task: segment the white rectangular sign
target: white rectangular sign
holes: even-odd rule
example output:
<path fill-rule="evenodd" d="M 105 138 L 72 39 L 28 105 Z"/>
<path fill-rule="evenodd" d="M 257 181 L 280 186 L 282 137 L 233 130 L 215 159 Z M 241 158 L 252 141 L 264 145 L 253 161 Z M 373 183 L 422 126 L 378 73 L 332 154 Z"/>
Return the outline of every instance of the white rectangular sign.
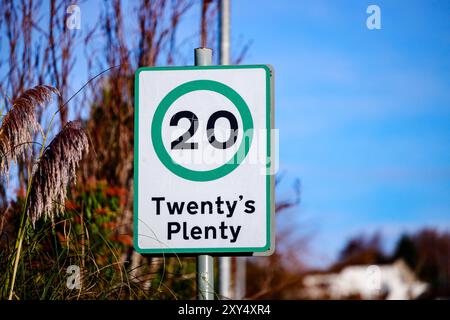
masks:
<path fill-rule="evenodd" d="M 265 65 L 242 66 L 149 67 L 139 69 L 135 76 L 135 108 L 134 243 L 137 251 L 143 253 L 169 254 L 174 253 L 245 253 L 259 255 L 270 255 L 274 248 L 274 236 L 273 218 L 274 208 L 272 171 L 273 167 L 273 92 L 272 69 Z"/>

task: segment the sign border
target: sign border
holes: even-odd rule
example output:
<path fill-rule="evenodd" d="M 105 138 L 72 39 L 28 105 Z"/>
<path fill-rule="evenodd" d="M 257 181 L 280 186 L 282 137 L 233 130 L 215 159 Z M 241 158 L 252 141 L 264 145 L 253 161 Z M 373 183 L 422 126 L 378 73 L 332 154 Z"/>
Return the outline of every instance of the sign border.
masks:
<path fill-rule="evenodd" d="M 134 180 L 133 185 L 134 189 L 133 214 L 133 242 L 134 248 L 138 253 L 145 254 L 164 255 L 187 254 L 201 254 L 205 253 L 223 255 L 229 253 L 265 255 L 269 255 L 273 253 L 275 247 L 274 230 L 274 179 L 271 173 L 271 167 L 274 161 L 272 153 L 273 149 L 271 130 L 274 124 L 273 99 L 273 69 L 268 65 L 213 65 L 211 66 L 183 66 L 161 67 L 141 67 L 136 70 L 134 82 L 134 98 L 135 102 L 134 123 Z M 170 248 L 144 249 L 139 247 L 138 236 L 138 200 L 139 152 L 138 148 L 139 144 L 139 76 L 142 71 L 163 71 L 186 70 L 209 70 L 212 69 L 264 69 L 266 76 L 266 127 L 267 131 L 266 178 L 266 244 L 261 247 L 240 247 L 226 248 L 222 247 L 214 248 Z"/>

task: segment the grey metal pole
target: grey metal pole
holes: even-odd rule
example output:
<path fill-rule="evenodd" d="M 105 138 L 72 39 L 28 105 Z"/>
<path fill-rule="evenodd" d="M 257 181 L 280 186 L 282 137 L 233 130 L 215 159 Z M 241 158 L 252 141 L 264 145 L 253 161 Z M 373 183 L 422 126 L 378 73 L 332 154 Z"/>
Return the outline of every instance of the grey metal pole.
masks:
<path fill-rule="evenodd" d="M 219 17 L 219 43 L 220 65 L 230 65 L 230 0 L 220 0 Z M 219 257 L 219 295 L 223 298 L 233 298 L 232 294 L 231 285 L 231 257 Z"/>
<path fill-rule="evenodd" d="M 219 33 L 220 41 L 220 64 L 225 65 L 230 64 L 230 9 L 230 0 L 220 0 L 219 21 L 219 29 L 220 35 Z"/>
<path fill-rule="evenodd" d="M 212 49 L 208 48 L 196 48 L 195 51 L 195 65 L 198 66 L 204 66 L 211 65 L 212 63 Z"/>
<path fill-rule="evenodd" d="M 214 300 L 214 258 L 209 255 L 199 255 L 197 258 L 197 294 L 198 300 Z M 195 65 L 199 66 L 212 65 L 212 50 L 208 48 L 195 48 Z"/>
<path fill-rule="evenodd" d="M 235 288 L 234 299 L 243 299 L 246 295 L 246 272 L 247 262 L 246 257 L 237 257 L 236 260 L 236 265 L 235 284 Z"/>
<path fill-rule="evenodd" d="M 199 255 L 197 258 L 197 300 L 214 300 L 214 261 L 212 256 L 208 255 Z"/>

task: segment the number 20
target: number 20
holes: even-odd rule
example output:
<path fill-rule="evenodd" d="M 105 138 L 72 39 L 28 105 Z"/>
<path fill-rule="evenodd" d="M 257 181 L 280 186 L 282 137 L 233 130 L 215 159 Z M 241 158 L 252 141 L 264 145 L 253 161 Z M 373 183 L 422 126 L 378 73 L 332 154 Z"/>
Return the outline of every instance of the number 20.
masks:
<path fill-rule="evenodd" d="M 217 149 L 226 149 L 234 145 L 237 139 L 238 122 L 235 116 L 230 112 L 224 110 L 220 110 L 212 114 L 208 120 L 207 125 L 207 137 L 210 144 Z M 172 116 L 170 122 L 170 126 L 177 126 L 180 120 L 184 118 L 188 119 L 190 122 L 190 127 L 184 134 L 171 142 L 171 149 L 198 149 L 198 143 L 194 142 L 187 142 L 194 135 L 198 128 L 198 117 L 190 111 L 180 111 Z M 216 121 L 220 118 L 224 118 L 228 120 L 230 125 L 231 131 L 229 138 L 224 142 L 220 142 L 216 139 L 214 131 Z"/>

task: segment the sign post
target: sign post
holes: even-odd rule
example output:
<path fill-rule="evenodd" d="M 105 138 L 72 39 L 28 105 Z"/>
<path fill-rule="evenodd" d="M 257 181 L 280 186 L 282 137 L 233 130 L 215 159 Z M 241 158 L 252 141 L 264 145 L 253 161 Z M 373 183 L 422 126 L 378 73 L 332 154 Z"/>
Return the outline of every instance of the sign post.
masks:
<path fill-rule="evenodd" d="M 199 255 L 197 258 L 197 294 L 198 300 L 214 300 L 214 258 L 209 255 Z M 195 48 L 195 66 L 206 66 L 212 64 L 212 50 L 208 48 Z"/>
<path fill-rule="evenodd" d="M 273 71 L 268 65 L 211 66 L 212 49 L 200 48 L 195 50 L 195 66 L 179 67 L 144 67 L 137 70 L 135 77 L 135 102 L 134 191 L 134 247 L 140 253 L 159 255 L 197 255 L 198 299 L 214 299 L 213 256 L 256 255 L 270 255 L 274 249 L 274 180 L 273 173 L 275 169 L 273 125 Z"/>
<path fill-rule="evenodd" d="M 223 65 L 229 65 L 230 63 L 230 0 L 220 0 L 219 19 L 219 28 L 220 46 L 219 50 L 220 64 Z M 222 256 L 218 258 L 219 286 L 218 290 L 221 299 L 226 298 L 232 298 L 231 285 L 231 266 L 232 264 L 231 257 Z"/>

